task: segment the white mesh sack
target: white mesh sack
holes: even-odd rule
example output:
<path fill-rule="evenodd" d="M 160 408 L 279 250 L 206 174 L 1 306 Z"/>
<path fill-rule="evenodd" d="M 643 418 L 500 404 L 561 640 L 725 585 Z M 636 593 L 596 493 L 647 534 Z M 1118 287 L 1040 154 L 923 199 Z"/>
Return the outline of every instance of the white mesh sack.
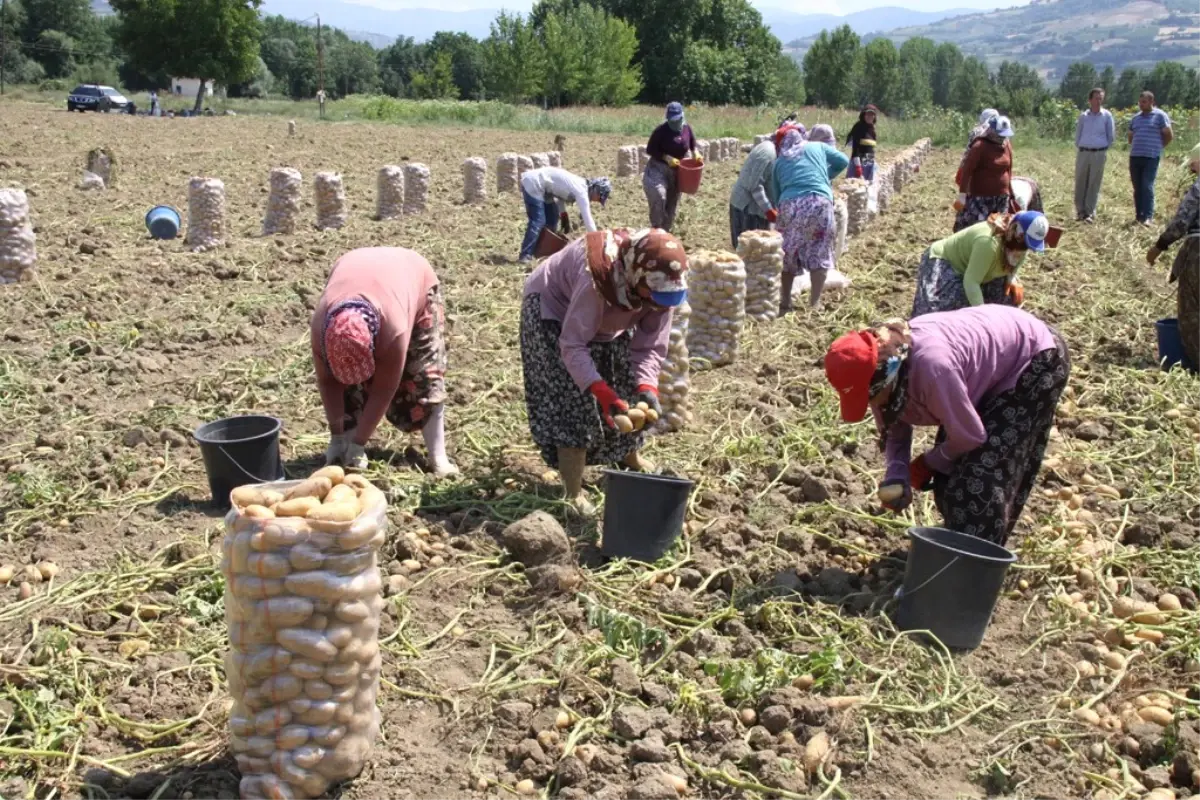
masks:
<path fill-rule="evenodd" d="M 561 168 L 563 165 L 563 159 L 562 152 L 557 150 L 547 153 L 549 160 L 549 165 L 553 167 L 557 167 Z"/>
<path fill-rule="evenodd" d="M 224 242 L 226 209 L 224 184 L 221 180 L 213 178 L 193 177 L 189 183 L 187 244 L 195 251 L 202 251 L 221 246 Z"/>
<path fill-rule="evenodd" d="M 780 232 L 752 230 L 740 234 L 738 242 L 738 255 L 744 263 L 746 277 L 745 314 L 756 321 L 770 321 L 778 316 L 780 301 L 781 274 L 783 263 L 783 240 Z"/>
<path fill-rule="evenodd" d="M 405 188 L 404 215 L 420 214 L 426 210 L 431 175 L 430 170 L 426 165 L 418 163 L 410 163 L 405 166 Z"/>
<path fill-rule="evenodd" d="M 618 148 L 617 155 L 617 167 L 616 174 L 617 178 L 633 177 L 637 175 L 639 162 L 638 149 L 636 145 L 631 145 Z"/>
<path fill-rule="evenodd" d="M 296 123 L 294 120 L 288 122 L 288 136 L 296 136 Z"/>
<path fill-rule="evenodd" d="M 515 153 L 503 153 L 497 159 L 497 193 L 502 194 L 517 191 L 519 178 L 518 164 L 519 156 Z"/>
<path fill-rule="evenodd" d="M 224 661 L 231 700 L 229 745 L 241 771 L 241 798 L 317 798 L 335 783 L 357 776 L 364 767 L 379 732 L 380 720 L 377 704 L 381 659 L 378 634 L 383 603 L 377 555 L 386 533 L 386 501 L 383 493 L 359 476 L 343 476 L 340 468 L 325 468 L 307 480 L 238 487 L 232 494 L 233 507 L 226 517 L 221 569 L 226 581 L 225 601 L 230 647 Z"/>
<path fill-rule="evenodd" d="M 405 178 L 403 167 L 396 165 L 385 165 L 377 172 L 377 194 L 376 217 L 380 220 L 398 219 L 404 212 Z"/>
<path fill-rule="evenodd" d="M 732 363 L 736 359 L 739 337 L 743 326 L 745 314 L 746 274 L 743 262 L 734 254 L 722 251 L 701 251 L 689 256 L 689 303 L 691 307 L 687 344 L 693 370 Z"/>
<path fill-rule="evenodd" d="M 534 168 L 534 164 L 532 158 L 527 155 L 520 155 L 518 158 L 518 183 L 521 176 L 526 172 Z"/>
<path fill-rule="evenodd" d="M 36 260 L 36 237 L 30 219 L 28 197 L 23 190 L 12 188 L 0 189 L 0 284 L 7 284 L 34 278 Z"/>
<path fill-rule="evenodd" d="M 88 152 L 86 164 L 86 170 L 100 177 L 106 188 L 114 186 L 116 181 L 115 158 L 113 154 L 104 148 L 96 148 Z"/>
<path fill-rule="evenodd" d="M 836 234 L 835 258 L 848 251 L 847 231 L 848 219 L 847 201 L 842 193 L 835 196 L 834 207 L 834 214 Z"/>
<path fill-rule="evenodd" d="M 709 140 L 700 139 L 702 140 L 697 140 L 696 149 L 697 154 L 706 161 L 710 161 L 711 147 Z"/>
<path fill-rule="evenodd" d="M 688 397 L 690 369 L 687 339 L 691 309 L 687 301 L 672 310 L 671 329 L 667 353 L 660 372 L 658 384 L 660 402 L 663 412 L 656 430 L 665 431 L 680 431 L 693 419 Z"/>
<path fill-rule="evenodd" d="M 534 169 L 537 169 L 551 166 L 551 160 L 549 154 L 545 152 L 531 153 L 530 158 Z"/>
<path fill-rule="evenodd" d="M 487 173 L 487 161 L 480 157 L 467 158 L 463 163 L 463 170 L 464 202 L 468 204 L 484 203 L 487 199 L 487 189 L 486 185 Z"/>
<path fill-rule="evenodd" d="M 847 207 L 847 231 L 849 235 L 856 235 L 866 229 L 870 218 L 869 207 L 869 195 L 867 183 L 860 179 L 850 179 L 843 182 L 842 187 L 845 194 Z"/>
<path fill-rule="evenodd" d="M 333 172 L 318 172 L 315 177 L 314 182 L 317 216 L 317 228 L 322 230 L 329 229 L 339 229 L 344 226 L 347 220 L 346 198 L 341 175 Z"/>
<path fill-rule="evenodd" d="M 639 173 L 644 172 L 651 159 L 649 154 L 645 145 L 638 145 L 638 169 Z"/>
<path fill-rule="evenodd" d="M 301 205 L 302 177 L 300 171 L 290 168 L 276 168 L 271 170 L 269 180 L 269 192 L 267 208 L 263 224 L 263 235 L 294 233 L 298 224 Z"/>

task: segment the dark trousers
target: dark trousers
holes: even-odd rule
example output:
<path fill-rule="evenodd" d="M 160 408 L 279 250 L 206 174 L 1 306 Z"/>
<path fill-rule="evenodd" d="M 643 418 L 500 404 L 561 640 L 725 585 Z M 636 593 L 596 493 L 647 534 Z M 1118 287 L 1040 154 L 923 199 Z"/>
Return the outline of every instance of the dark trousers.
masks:
<path fill-rule="evenodd" d="M 527 228 L 520 252 L 520 259 L 532 259 L 542 230 L 547 227 L 553 231 L 557 231 L 558 223 L 558 209 L 556 201 L 547 202 L 542 198 L 535 198 L 522 189 L 528 220 Z"/>
<path fill-rule="evenodd" d="M 1140 222 L 1153 219 L 1155 198 L 1154 189 L 1160 158 L 1130 156 L 1130 171 L 1134 192 L 1134 199 L 1136 219 Z"/>

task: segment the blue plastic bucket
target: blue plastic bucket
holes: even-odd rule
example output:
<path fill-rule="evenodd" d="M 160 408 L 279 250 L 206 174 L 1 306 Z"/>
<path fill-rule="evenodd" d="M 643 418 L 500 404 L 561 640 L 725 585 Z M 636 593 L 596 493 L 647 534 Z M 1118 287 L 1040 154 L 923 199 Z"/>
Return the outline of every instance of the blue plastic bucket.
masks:
<path fill-rule="evenodd" d="M 177 210 L 169 206 L 160 205 L 151 209 L 146 215 L 145 222 L 148 230 L 154 239 L 167 240 L 177 238 L 181 223 L 181 216 Z"/>
<path fill-rule="evenodd" d="M 1182 366 L 1186 369 L 1195 372 L 1197 366 L 1191 364 L 1185 353 L 1177 318 L 1166 318 L 1155 322 L 1156 328 L 1158 351 L 1158 358 L 1163 370 L 1168 370 L 1177 365 Z"/>

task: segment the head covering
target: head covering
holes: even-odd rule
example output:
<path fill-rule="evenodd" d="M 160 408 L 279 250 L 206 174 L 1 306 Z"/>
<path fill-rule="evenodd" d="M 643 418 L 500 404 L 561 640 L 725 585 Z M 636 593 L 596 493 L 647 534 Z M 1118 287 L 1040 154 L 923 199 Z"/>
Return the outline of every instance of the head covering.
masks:
<path fill-rule="evenodd" d="M 869 404 L 871 383 L 878 365 L 879 341 L 871 331 L 860 330 L 847 333 L 835 340 L 826 353 L 824 364 L 827 379 L 839 395 L 841 415 L 845 422 L 859 422 L 866 416 Z"/>
<path fill-rule="evenodd" d="M 1007 116 L 995 116 L 988 123 L 988 132 L 986 135 L 990 140 L 999 142 L 1014 135 L 1014 131 L 1011 122 Z"/>
<path fill-rule="evenodd" d="M 1013 216 L 1012 222 L 1024 236 L 1026 245 L 1030 251 L 1037 252 L 1044 251 L 1046 244 L 1046 239 L 1050 226 L 1045 215 L 1037 211 L 1023 211 Z"/>
<path fill-rule="evenodd" d="M 336 304 L 327 312 L 323 340 L 325 360 L 330 372 L 337 381 L 346 386 L 358 385 L 366 382 L 375 373 L 374 348 L 375 340 L 379 330 L 379 316 L 373 306 L 360 298 Z"/>
<path fill-rule="evenodd" d="M 802 125 L 794 125 L 780 130 L 777 134 L 777 152 L 779 157 L 789 159 L 797 158 L 802 154 L 806 138 L 805 131 Z M 781 138 L 778 133 L 782 133 Z"/>
<path fill-rule="evenodd" d="M 831 126 L 827 124 L 817 124 L 808 134 L 807 140 L 811 142 L 819 142 L 828 144 L 832 146 L 836 143 L 836 138 L 833 130 Z"/>
<path fill-rule="evenodd" d="M 671 102 L 667 105 L 665 117 L 668 120 L 682 119 L 684 116 L 684 109 L 681 103 L 677 102 Z"/>
<path fill-rule="evenodd" d="M 683 245 L 672 235 L 664 230 L 653 228 L 631 232 L 627 229 L 616 229 L 588 233 L 585 238 L 587 263 L 596 289 L 610 305 L 630 310 L 641 308 L 643 300 L 638 294 L 639 287 L 647 287 L 655 304 L 667 307 L 677 306 L 686 298 L 688 261 Z"/>
<path fill-rule="evenodd" d="M 612 191 L 612 186 L 610 180 L 606 177 L 597 177 L 587 181 L 588 194 L 595 192 L 599 199 L 601 206 L 605 205 Z"/>
<path fill-rule="evenodd" d="M 874 124 L 867 121 L 866 117 L 868 113 L 874 113 L 878 115 L 878 108 L 871 104 L 867 104 L 860 112 L 858 120 L 852 127 L 848 137 L 848 141 L 857 141 L 861 143 L 863 140 L 874 141 L 876 138 L 876 132 Z"/>
<path fill-rule="evenodd" d="M 990 121 L 992 119 L 999 116 L 999 112 L 995 109 L 991 108 L 987 108 L 981 113 L 978 122 L 979 125 L 987 125 Z"/>
<path fill-rule="evenodd" d="M 807 132 L 805 126 L 801 123 L 793 121 L 785 121 L 777 130 L 772 138 L 775 145 L 777 154 L 781 152 L 783 142 L 787 134 L 791 131 L 798 131 L 801 138 L 805 137 Z"/>

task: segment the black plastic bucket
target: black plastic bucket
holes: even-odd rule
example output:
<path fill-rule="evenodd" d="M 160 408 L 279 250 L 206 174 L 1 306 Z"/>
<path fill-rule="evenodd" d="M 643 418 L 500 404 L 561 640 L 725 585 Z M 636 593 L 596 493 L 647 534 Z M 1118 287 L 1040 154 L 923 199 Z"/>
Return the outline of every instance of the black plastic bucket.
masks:
<path fill-rule="evenodd" d="M 197 428 L 193 435 L 200 445 L 214 505 L 225 508 L 230 506 L 230 492 L 238 486 L 282 480 L 284 475 L 279 447 L 279 436 L 282 424 L 281 420 L 272 416 L 248 415 L 223 419 L 207 423 Z"/>
<path fill-rule="evenodd" d="M 657 560 L 669 549 L 681 532 L 689 495 L 694 485 L 691 481 L 677 478 L 616 470 L 605 470 L 606 478 L 602 552 L 610 557 L 631 559 L 648 563 Z"/>
<path fill-rule="evenodd" d="M 911 543 L 903 586 L 899 591 L 900 602 L 896 617 L 897 625 L 903 630 L 928 630 L 950 649 L 973 650 L 981 643 L 1000 593 L 1007 570 L 1016 560 L 1015 554 L 1003 547 L 980 538 L 941 528 L 913 528 L 908 531 Z"/>

